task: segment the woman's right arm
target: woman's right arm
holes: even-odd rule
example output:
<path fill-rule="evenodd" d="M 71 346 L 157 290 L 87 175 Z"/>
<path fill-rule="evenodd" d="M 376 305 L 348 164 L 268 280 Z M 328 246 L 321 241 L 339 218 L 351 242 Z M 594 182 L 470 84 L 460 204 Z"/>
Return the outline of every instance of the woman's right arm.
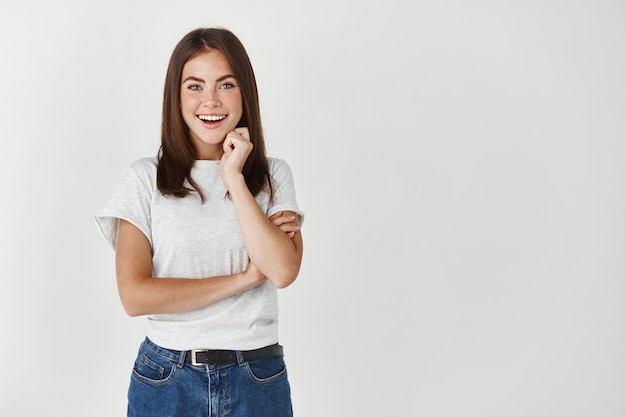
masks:
<path fill-rule="evenodd" d="M 152 255 L 150 243 L 143 233 L 132 224 L 124 220 L 120 220 L 116 252 L 116 270 L 118 291 L 124 308 L 127 314 L 131 316 L 137 316 L 151 314 L 168 314 L 183 313 L 201 309 L 236 294 L 253 288 L 263 283 L 266 279 L 256 268 L 253 264 L 249 263 L 247 270 L 237 274 L 197 279 L 177 278 L 153 278 L 152 273 Z"/>

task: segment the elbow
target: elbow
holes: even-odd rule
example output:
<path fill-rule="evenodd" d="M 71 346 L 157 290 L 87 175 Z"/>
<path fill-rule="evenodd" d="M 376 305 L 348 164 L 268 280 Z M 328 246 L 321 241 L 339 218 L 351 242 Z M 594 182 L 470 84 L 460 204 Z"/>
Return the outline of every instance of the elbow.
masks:
<path fill-rule="evenodd" d="M 274 286 L 278 289 L 283 289 L 289 286 L 295 281 L 296 277 L 291 277 L 293 278 L 283 278 L 275 279 L 271 280 Z"/>
<path fill-rule="evenodd" d="M 126 314 L 130 317 L 137 317 L 145 314 L 142 309 L 141 306 L 136 303 L 129 300 L 125 300 L 122 296 L 122 305 Z"/>
<path fill-rule="evenodd" d="M 299 271 L 299 264 L 290 268 L 285 268 L 285 269 L 274 274 L 269 278 L 275 287 L 279 289 L 283 289 L 291 285 L 296 279 L 298 275 Z"/>
<path fill-rule="evenodd" d="M 261 268 L 261 271 L 273 284 L 276 288 L 281 289 L 288 287 L 295 281 L 299 273 L 302 261 L 302 254 L 303 250 L 302 239 L 300 232 L 296 232 L 289 245 L 290 250 L 279 252 L 283 255 L 277 255 L 269 259 L 265 258 L 265 265 L 269 271 L 266 274 Z M 260 266 L 264 264 L 262 261 L 255 265 Z"/>
<path fill-rule="evenodd" d="M 295 281 L 295 278 L 290 280 L 286 279 L 274 280 L 272 282 L 277 289 L 282 289 L 286 288 L 290 285 Z"/>
<path fill-rule="evenodd" d="M 301 252 L 288 262 L 284 262 L 274 273 L 270 275 L 265 275 L 271 280 L 275 287 L 279 289 L 283 289 L 291 285 L 295 281 L 298 276 L 300 270 L 302 258 Z"/>
<path fill-rule="evenodd" d="M 132 291 L 126 290 L 122 288 L 119 288 L 119 294 L 122 305 L 125 312 L 129 317 L 136 317 L 141 316 L 147 314 L 142 304 L 138 298 L 133 295 Z"/>
<path fill-rule="evenodd" d="M 141 309 L 134 305 L 128 304 L 123 303 L 124 310 L 126 314 L 130 317 L 136 317 L 141 316 L 145 314 Z"/>

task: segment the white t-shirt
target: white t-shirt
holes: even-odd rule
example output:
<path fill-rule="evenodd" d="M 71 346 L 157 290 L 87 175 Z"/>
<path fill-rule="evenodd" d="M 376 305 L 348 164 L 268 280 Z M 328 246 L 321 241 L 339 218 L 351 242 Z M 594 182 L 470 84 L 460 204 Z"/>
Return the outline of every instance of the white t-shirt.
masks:
<path fill-rule="evenodd" d="M 130 222 L 146 235 L 152 247 L 154 277 L 201 278 L 239 273 L 247 268 L 248 256 L 232 200 L 226 196 L 226 190 L 220 175 L 220 161 L 197 160 L 190 174 L 205 195 L 204 204 L 195 192 L 184 198 L 162 195 L 156 185 L 157 158 L 145 158 L 137 161 L 125 170 L 118 187 L 105 207 L 95 218 L 109 244 L 115 249 L 120 218 Z M 277 290 L 268 280 L 257 287 L 226 299 L 200 310 L 179 314 L 157 314 L 148 316 L 147 336 L 157 345 L 176 350 L 205 349 L 221 349 L 244 350 L 255 349 L 278 342 L 278 313 Z M 296 201 L 295 190 L 291 170 L 285 161 L 274 158 L 267 158 L 274 189 L 273 205 L 269 205 L 269 194 L 264 191 L 256 195 L 256 201 L 268 217 L 279 211 L 293 211 L 303 218 Z"/>

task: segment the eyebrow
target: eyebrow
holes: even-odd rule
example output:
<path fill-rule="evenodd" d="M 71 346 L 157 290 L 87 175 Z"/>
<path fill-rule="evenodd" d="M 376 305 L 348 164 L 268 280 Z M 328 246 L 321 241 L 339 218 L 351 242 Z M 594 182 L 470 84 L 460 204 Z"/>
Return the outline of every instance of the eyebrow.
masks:
<path fill-rule="evenodd" d="M 188 81 L 194 81 L 203 83 L 205 82 L 204 80 L 193 76 L 189 76 L 182 82 L 184 83 Z"/>
<path fill-rule="evenodd" d="M 202 83 L 206 83 L 206 81 L 200 78 L 194 76 L 190 76 L 183 80 L 183 83 L 190 81 L 193 81 Z M 230 74 L 226 74 L 217 79 L 216 82 L 220 82 L 226 80 L 224 79 L 232 78 L 236 80 L 235 76 Z"/>

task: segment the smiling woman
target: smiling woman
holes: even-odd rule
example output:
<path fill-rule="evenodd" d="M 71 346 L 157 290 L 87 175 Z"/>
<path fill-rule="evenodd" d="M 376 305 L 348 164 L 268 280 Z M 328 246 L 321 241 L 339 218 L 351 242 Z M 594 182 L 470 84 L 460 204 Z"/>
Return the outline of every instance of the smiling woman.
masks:
<path fill-rule="evenodd" d="M 198 153 L 198 159 L 220 159 L 223 153 L 222 143 L 225 136 L 236 128 L 243 113 L 241 91 L 228 61 L 221 51 L 213 49 L 199 54 L 188 61 L 183 67 L 181 91 L 181 112 L 184 120 L 189 129 L 191 138 Z"/>
<path fill-rule="evenodd" d="M 164 95 L 161 141 L 161 152 L 157 176 L 157 184 L 162 193 L 183 197 L 191 191 L 188 185 L 204 199 L 203 193 L 190 175 L 190 170 L 195 160 L 208 159 L 220 159 L 223 150 L 217 144 L 225 138 L 227 133 L 242 134 L 233 128 L 246 127 L 249 134 L 249 143 L 253 146 L 241 170 L 251 194 L 256 195 L 267 187 L 272 198 L 273 194 L 272 182 L 265 153 L 265 147 L 256 82 L 251 63 L 243 45 L 232 33 L 218 29 L 204 29 L 197 32 L 208 36 L 198 36 L 195 31 L 185 36 L 173 52 L 166 76 Z M 199 117 L 226 116 L 227 123 L 217 123 L 215 135 Z M 227 110 L 233 114 L 219 114 Z"/>
<path fill-rule="evenodd" d="M 278 312 L 277 289 L 290 285 L 298 276 L 303 249 L 299 224 L 303 215 L 297 204 L 291 171 L 284 161 L 266 156 L 255 79 L 247 54 L 238 39 L 229 31 L 222 29 L 197 29 L 183 38 L 173 52 L 166 78 L 163 111 L 161 148 L 158 158 L 141 158 L 127 169 L 118 188 L 97 220 L 106 238 L 116 251 L 116 266 L 118 290 L 126 312 L 131 316 L 148 315 L 148 333 L 135 362 L 128 397 L 128 416 L 222 415 L 227 408 L 231 416 L 292 416 L 290 392 L 282 346 L 278 344 Z"/>

